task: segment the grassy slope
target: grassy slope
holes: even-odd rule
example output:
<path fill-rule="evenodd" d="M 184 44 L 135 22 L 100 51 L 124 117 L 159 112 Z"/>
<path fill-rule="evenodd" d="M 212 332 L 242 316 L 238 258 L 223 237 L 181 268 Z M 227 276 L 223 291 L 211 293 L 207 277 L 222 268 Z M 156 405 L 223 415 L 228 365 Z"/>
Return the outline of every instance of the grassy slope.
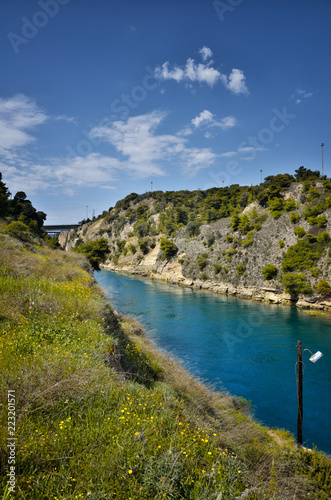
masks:
<path fill-rule="evenodd" d="M 35 247 L 28 249 L 16 241 L 0 234 L 0 349 L 1 431 L 0 436 L 1 484 L 4 499 L 11 497 L 6 492 L 7 472 L 7 391 L 15 389 L 17 436 L 16 461 L 17 486 L 14 498 L 68 500 L 79 498 L 98 500 L 114 499 L 123 500 L 164 498 L 206 499 L 237 498 L 245 490 L 249 499 L 272 498 L 330 498 L 330 461 L 322 454 L 295 449 L 292 436 L 277 430 L 277 440 L 248 416 L 243 404 L 231 397 L 211 390 L 190 375 L 170 358 L 157 352 L 134 321 L 116 316 L 88 273 L 86 263 L 81 256 Z"/>

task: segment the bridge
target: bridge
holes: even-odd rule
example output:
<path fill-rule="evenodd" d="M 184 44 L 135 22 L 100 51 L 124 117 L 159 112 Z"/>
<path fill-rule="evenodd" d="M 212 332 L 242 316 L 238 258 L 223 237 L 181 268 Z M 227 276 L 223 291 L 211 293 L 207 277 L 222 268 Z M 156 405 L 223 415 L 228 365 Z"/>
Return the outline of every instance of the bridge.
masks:
<path fill-rule="evenodd" d="M 43 228 L 48 234 L 58 234 L 63 231 L 68 231 L 72 229 L 77 229 L 79 226 L 79 224 L 69 224 L 67 225 L 44 225 Z"/>

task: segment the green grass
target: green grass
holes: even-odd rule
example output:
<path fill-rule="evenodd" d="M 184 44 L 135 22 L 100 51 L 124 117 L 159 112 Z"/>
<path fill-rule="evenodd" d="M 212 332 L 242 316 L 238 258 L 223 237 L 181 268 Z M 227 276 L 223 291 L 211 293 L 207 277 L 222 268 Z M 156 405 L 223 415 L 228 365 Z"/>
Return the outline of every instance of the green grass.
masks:
<path fill-rule="evenodd" d="M 70 255 L 44 248 L 26 247 L 9 238 L 0 235 L 0 291 L 2 298 L 0 313 L 0 371 L 1 411 L 0 422 L 1 498 L 68 500 L 80 498 L 93 500 L 202 499 L 234 499 L 246 490 L 248 499 L 314 498 L 327 499 L 330 495 L 330 462 L 325 456 L 316 452 L 297 451 L 291 438 L 280 433 L 277 439 L 251 418 L 245 402 L 213 390 L 192 376 L 172 358 L 156 350 L 135 320 L 116 316 L 88 273 L 85 260 L 77 254 Z M 6 492 L 7 476 L 7 390 L 16 390 L 16 492 L 14 496 Z"/>

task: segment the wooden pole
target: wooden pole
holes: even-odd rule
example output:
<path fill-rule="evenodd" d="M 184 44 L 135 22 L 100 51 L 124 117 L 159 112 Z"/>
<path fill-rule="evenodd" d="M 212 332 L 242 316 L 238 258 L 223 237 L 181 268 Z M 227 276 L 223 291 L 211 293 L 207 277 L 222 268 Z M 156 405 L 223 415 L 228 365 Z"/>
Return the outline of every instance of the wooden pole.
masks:
<path fill-rule="evenodd" d="M 302 435 L 303 413 L 303 373 L 302 350 L 302 345 L 301 341 L 298 341 L 298 362 L 297 360 L 298 368 L 297 390 L 298 398 L 298 406 L 297 429 L 297 443 L 300 448 L 302 445 Z"/>

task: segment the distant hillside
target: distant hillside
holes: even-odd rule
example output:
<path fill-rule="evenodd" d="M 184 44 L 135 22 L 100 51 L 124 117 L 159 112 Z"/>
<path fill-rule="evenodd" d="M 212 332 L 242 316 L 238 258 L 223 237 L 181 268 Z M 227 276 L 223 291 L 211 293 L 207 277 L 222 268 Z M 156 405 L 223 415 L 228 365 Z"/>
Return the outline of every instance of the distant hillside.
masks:
<path fill-rule="evenodd" d="M 77 230 L 61 235 L 60 242 L 65 248 L 92 254 L 94 245 L 104 249 L 98 253 L 95 268 L 101 261 L 106 267 L 132 273 L 137 273 L 186 285 L 211 289 L 215 291 L 279 303 L 295 303 L 300 306 L 327 309 L 331 308 L 331 249 L 331 180 L 301 166 L 294 175 L 282 174 L 267 177 L 264 183 L 257 186 L 244 186 L 234 185 L 222 188 L 214 188 L 204 191 L 152 192 L 141 195 L 133 193 L 123 199 L 97 219 L 84 224 Z"/>

